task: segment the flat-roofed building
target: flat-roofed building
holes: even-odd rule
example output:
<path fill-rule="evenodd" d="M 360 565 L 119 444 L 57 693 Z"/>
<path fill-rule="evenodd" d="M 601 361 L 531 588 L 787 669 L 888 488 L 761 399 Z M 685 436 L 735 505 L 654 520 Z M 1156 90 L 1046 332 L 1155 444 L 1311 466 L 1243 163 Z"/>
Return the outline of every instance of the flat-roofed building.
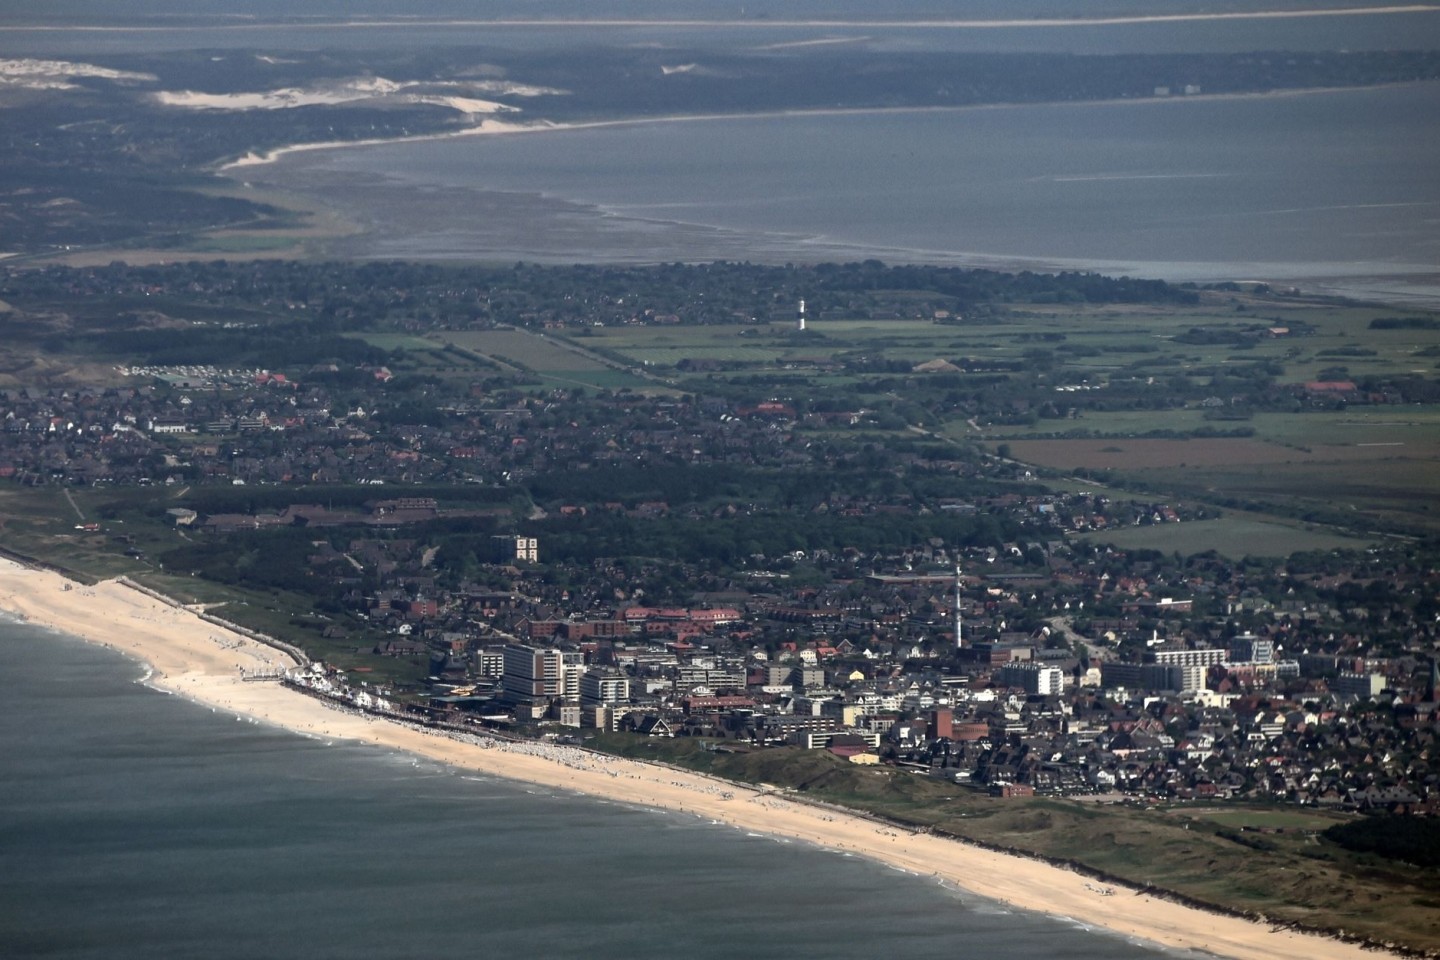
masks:
<path fill-rule="evenodd" d="M 1101 683 L 1106 688 L 1122 687 L 1131 690 L 1147 690 L 1188 692 L 1204 689 L 1208 668 L 1200 664 L 1175 664 L 1153 663 L 1140 664 L 1111 662 L 1103 662 L 1101 666 Z"/>
<path fill-rule="evenodd" d="M 495 678 L 503 677 L 505 661 L 504 646 L 488 646 L 479 648 L 474 654 L 474 668 L 476 673 L 481 676 Z"/>
<path fill-rule="evenodd" d="M 581 705 L 614 704 L 627 702 L 631 695 L 629 678 L 619 673 L 592 670 L 581 675 L 579 679 L 579 692 Z"/>
<path fill-rule="evenodd" d="M 1263 664 L 1270 664 L 1274 658 L 1274 644 L 1272 640 L 1249 634 L 1242 634 L 1229 641 L 1229 659 L 1233 662 Z"/>
<path fill-rule="evenodd" d="M 1047 666 L 1031 661 L 1008 663 L 997 672 L 998 679 L 1003 684 L 1024 689 L 1028 695 L 1052 696 L 1062 694 L 1064 687 L 1064 672 L 1057 667 Z"/>
<path fill-rule="evenodd" d="M 548 703 L 564 694 L 564 664 L 561 650 L 550 648 L 539 648 L 516 644 L 509 644 L 504 647 L 504 670 L 501 682 L 504 699 L 511 704 L 531 706 Z"/>
<path fill-rule="evenodd" d="M 1226 649 L 1204 647 L 1193 649 L 1156 650 L 1153 655 L 1155 663 L 1170 666 L 1195 666 L 1210 667 L 1224 662 L 1228 655 Z"/>
<path fill-rule="evenodd" d="M 1332 693 L 1339 697 L 1348 698 L 1352 697 L 1362 700 L 1372 699 L 1381 693 L 1385 686 L 1385 678 L 1382 674 L 1341 671 L 1330 685 Z"/>

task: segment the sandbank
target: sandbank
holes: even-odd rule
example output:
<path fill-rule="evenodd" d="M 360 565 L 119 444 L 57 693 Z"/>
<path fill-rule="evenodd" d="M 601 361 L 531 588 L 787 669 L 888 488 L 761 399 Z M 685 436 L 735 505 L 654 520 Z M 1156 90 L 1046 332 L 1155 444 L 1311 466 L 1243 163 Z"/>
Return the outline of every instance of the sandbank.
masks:
<path fill-rule="evenodd" d="M 0 559 L 0 611 L 122 652 L 151 665 L 150 685 L 212 707 L 315 737 L 350 740 L 406 751 L 461 768 L 639 806 L 695 814 L 739 827 L 867 857 L 1021 909 L 1064 917 L 1129 938 L 1244 960 L 1344 960 L 1375 955 L 1361 946 L 1198 910 L 1043 863 L 928 835 L 919 835 L 834 808 L 796 802 L 779 793 L 665 767 L 596 754 L 576 748 L 453 737 L 355 712 L 340 710 L 275 682 L 244 681 L 241 674 L 283 669 L 295 663 L 286 653 L 200 618 L 198 610 L 172 605 L 116 580 L 85 586 L 53 573 Z"/>
<path fill-rule="evenodd" d="M 322 141 L 281 146 L 261 153 L 253 151 L 240 158 L 221 165 L 217 169 L 221 172 L 273 163 L 286 155 L 324 150 L 450 139 L 485 134 L 531 132 L 539 130 L 563 129 L 566 125 L 541 122 L 531 123 L 518 123 L 488 119 L 460 130 L 398 138 L 375 138 L 358 140 Z"/>
<path fill-rule="evenodd" d="M 162 105 L 191 110 L 208 110 L 234 112 L 261 110 L 281 110 L 318 105 L 332 106 L 360 102 L 381 102 L 440 105 L 469 116 L 520 112 L 518 108 L 495 101 L 483 100 L 465 96 L 404 92 L 421 84 L 401 84 L 377 79 L 362 83 L 356 82 L 320 89 L 284 88 L 262 91 L 213 94 L 189 90 L 156 92 L 151 96 Z"/>
<path fill-rule="evenodd" d="M 214 168 L 222 173 L 271 164 L 286 156 L 301 153 L 457 139 L 483 135 L 551 133 L 662 124 L 768 119 L 802 119 L 808 117 L 946 113 L 1045 108 L 1060 106 L 1080 108 L 1123 105 L 1134 106 L 1237 100 L 1275 99 L 1340 93 L 1410 85 L 1410 81 L 1356 86 L 1331 86 L 1260 91 L 1064 101 L 1007 102 L 879 107 L 790 108 L 769 110 L 626 117 L 581 121 L 506 121 L 489 118 L 461 129 L 402 137 L 323 141 L 285 145 L 260 152 L 253 151 Z"/>

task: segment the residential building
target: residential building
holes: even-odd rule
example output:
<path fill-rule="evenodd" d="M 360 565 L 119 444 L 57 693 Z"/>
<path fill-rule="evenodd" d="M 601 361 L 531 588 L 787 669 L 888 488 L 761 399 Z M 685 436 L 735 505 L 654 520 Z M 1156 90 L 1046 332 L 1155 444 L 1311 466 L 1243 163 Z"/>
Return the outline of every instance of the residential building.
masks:
<path fill-rule="evenodd" d="M 496 535 L 491 537 L 491 561 L 497 563 L 539 563 L 538 538 L 515 535 Z"/>
<path fill-rule="evenodd" d="M 1000 682 L 1008 686 L 1020 687 L 1029 695 L 1053 696 L 1063 693 L 1065 674 L 1059 667 L 1045 666 L 1033 661 L 1010 662 L 998 671 L 997 676 Z"/>
<path fill-rule="evenodd" d="M 582 705 L 614 704 L 628 701 L 631 695 L 629 678 L 622 674 L 596 670 L 592 670 L 581 675 L 579 679 L 579 692 Z"/>
<path fill-rule="evenodd" d="M 1232 639 L 1229 644 L 1229 658 L 1231 662 L 1264 664 L 1270 664 L 1274 658 L 1274 644 L 1272 640 L 1249 634 L 1242 634 Z"/>
<path fill-rule="evenodd" d="M 1384 675 L 1373 673 L 1362 673 L 1351 671 L 1341 671 L 1337 677 L 1331 684 L 1331 691 L 1338 697 L 1352 697 L 1362 700 L 1372 699 L 1380 694 L 1386 685 Z"/>

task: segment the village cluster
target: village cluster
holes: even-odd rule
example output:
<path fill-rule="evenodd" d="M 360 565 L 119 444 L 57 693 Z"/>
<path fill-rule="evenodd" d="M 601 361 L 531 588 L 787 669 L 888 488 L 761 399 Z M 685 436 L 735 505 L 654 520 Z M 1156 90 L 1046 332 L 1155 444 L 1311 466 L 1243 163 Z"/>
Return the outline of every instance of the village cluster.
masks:
<path fill-rule="evenodd" d="M 468 588 L 416 600 L 394 589 L 366 613 L 395 632 L 373 648 L 378 656 L 430 658 L 432 695 L 406 709 L 438 720 L 582 737 L 586 729 L 701 738 L 711 749 L 745 751 L 783 745 L 829 750 L 859 763 L 888 763 L 1006 795 L 1042 794 L 1164 798 L 1251 797 L 1348 808 L 1433 808 L 1438 798 L 1428 757 L 1436 736 L 1435 662 L 1405 648 L 1435 628 L 1400 616 L 1402 604 L 1363 608 L 1358 601 L 1382 579 L 1283 571 L 1248 579 L 1223 561 L 1188 565 L 1113 556 L 1056 558 L 1047 573 L 1025 572 L 981 552 L 963 559 L 978 572 L 959 577 L 957 642 L 957 581 L 944 550 L 930 549 L 874 562 L 929 570 L 874 574 L 817 588 L 785 589 L 783 580 L 767 580 L 760 592 L 711 593 L 705 606 L 672 609 L 620 601 L 602 609 L 589 589 L 546 599 L 538 562 L 509 563 L 516 591 Z M 354 676 L 333 678 L 341 689 L 366 690 Z"/>

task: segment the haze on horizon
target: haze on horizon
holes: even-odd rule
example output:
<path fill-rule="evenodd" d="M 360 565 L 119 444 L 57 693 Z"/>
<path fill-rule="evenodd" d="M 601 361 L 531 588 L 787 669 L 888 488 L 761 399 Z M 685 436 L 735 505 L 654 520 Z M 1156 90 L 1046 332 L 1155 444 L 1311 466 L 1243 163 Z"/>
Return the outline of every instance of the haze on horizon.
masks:
<path fill-rule="evenodd" d="M 40 9 L 19 0 L 0 0 L 0 20 L 15 23 L 150 23 L 167 20 L 272 20 L 389 18 L 411 20 L 439 18 L 478 20 L 515 18 L 605 20 L 637 19 L 754 20 L 987 20 L 1082 19 L 1141 16 L 1216 15 L 1274 12 L 1351 10 L 1427 4 L 1365 2 L 1361 0 L 1180 0 L 915 0 L 880 8 L 867 0 L 617 0 L 599 6 L 589 0 L 493 0 L 480 9 L 468 0 L 307 0 L 298 6 L 291 0 L 147 0 L 142 4 L 126 0 L 51 0 Z"/>

